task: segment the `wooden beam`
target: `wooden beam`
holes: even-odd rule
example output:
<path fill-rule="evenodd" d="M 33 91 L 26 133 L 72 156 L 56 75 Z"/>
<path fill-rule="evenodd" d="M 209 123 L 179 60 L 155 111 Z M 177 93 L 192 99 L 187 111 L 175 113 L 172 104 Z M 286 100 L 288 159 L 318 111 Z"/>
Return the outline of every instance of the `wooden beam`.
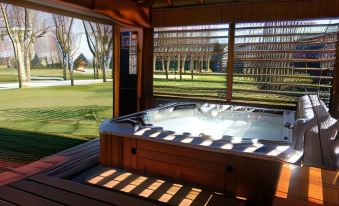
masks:
<path fill-rule="evenodd" d="M 63 2 L 58 0 L 23 0 L 19 1 L 15 0 L 0 0 L 0 2 L 1 2 L 14 5 L 37 10 L 45 12 L 54 13 L 60 15 L 72 17 L 77 18 L 88 21 L 92 21 L 98 23 L 108 24 L 112 24 L 113 20 L 106 16 L 95 12 L 88 8 L 81 6 L 73 4 L 67 2 Z"/>
<path fill-rule="evenodd" d="M 228 52 L 227 71 L 227 84 L 226 97 L 226 101 L 229 102 L 232 100 L 232 92 L 233 78 L 234 60 L 234 53 L 235 27 L 235 23 L 230 23 L 229 26 L 229 36 L 228 41 L 229 39 L 228 46 Z"/>
<path fill-rule="evenodd" d="M 115 25 L 113 29 L 113 35 L 114 41 L 113 48 L 113 61 L 114 59 L 113 77 L 113 117 L 119 117 L 119 99 L 120 93 L 119 95 L 120 79 L 120 27 L 119 25 Z"/>
<path fill-rule="evenodd" d="M 173 5 L 173 1 L 171 0 L 166 0 L 167 3 L 169 7 L 172 7 Z"/>

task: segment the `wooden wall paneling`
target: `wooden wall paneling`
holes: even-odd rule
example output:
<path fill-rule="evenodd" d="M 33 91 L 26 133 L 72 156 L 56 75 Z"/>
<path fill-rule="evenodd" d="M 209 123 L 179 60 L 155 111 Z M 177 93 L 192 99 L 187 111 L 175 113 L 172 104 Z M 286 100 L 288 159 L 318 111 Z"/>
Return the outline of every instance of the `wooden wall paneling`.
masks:
<path fill-rule="evenodd" d="M 250 167 L 246 174 L 250 177 L 247 187 L 248 191 L 247 201 L 251 204 L 268 205 L 272 205 L 273 201 L 273 198 L 275 194 L 275 190 L 279 177 L 282 165 L 281 163 L 256 159 L 249 162 Z"/>
<path fill-rule="evenodd" d="M 138 156 L 137 159 L 137 171 L 140 172 L 141 172 L 146 175 L 150 175 L 154 176 L 163 177 L 177 181 L 181 181 L 177 179 L 176 178 L 176 171 L 177 169 L 175 165 L 167 164 L 169 163 L 154 160 L 148 159 L 141 157 Z"/>
<path fill-rule="evenodd" d="M 209 24 L 217 24 L 233 22 L 246 22 L 269 21 L 279 21 L 284 20 L 305 19 L 326 18 L 339 17 L 339 1 L 335 0 L 300 0 L 296 1 L 290 0 L 285 1 L 253 2 L 238 3 L 219 5 L 212 5 L 191 7 L 160 9 L 153 9 L 153 27 L 180 26 L 198 25 Z"/>
<path fill-rule="evenodd" d="M 136 155 L 131 153 L 132 148 L 136 148 L 136 140 L 132 138 L 123 138 L 123 149 L 122 153 L 123 157 L 123 168 L 127 170 L 134 170 L 137 168 L 136 165 Z"/>
<path fill-rule="evenodd" d="M 129 138 L 124 138 L 123 141 L 123 167 L 125 170 L 129 170 L 133 169 L 131 165 L 131 155 L 132 157 L 131 148 L 131 139 Z"/>
<path fill-rule="evenodd" d="M 236 175 L 238 171 L 237 162 L 237 158 L 232 155 L 228 155 L 226 154 L 224 155 L 225 159 L 224 166 L 225 171 L 224 186 L 224 192 L 225 194 L 234 195 L 236 194 L 236 184 L 237 184 L 236 180 L 237 176 Z"/>
<path fill-rule="evenodd" d="M 182 167 L 180 168 L 181 174 L 181 180 L 183 183 L 187 183 L 199 186 L 199 187 L 203 187 L 216 192 L 224 193 L 225 189 L 224 184 L 225 178 L 225 174 L 220 172 L 212 172 L 204 170 L 195 169 L 195 168 L 186 167 Z M 230 191 L 231 194 L 234 191 Z"/>
<path fill-rule="evenodd" d="M 177 165 L 186 166 L 186 167 L 199 169 L 214 172 L 218 172 L 223 173 L 224 171 L 224 164 L 221 164 L 204 160 L 202 160 L 198 158 L 192 158 L 183 156 L 175 151 L 172 153 L 154 152 L 156 151 L 147 150 L 138 148 L 138 157 L 147 158 L 145 159 L 150 159 L 162 162 L 165 162 Z"/>
<path fill-rule="evenodd" d="M 174 153 L 176 154 L 180 154 L 181 156 L 194 158 L 223 164 L 225 160 L 224 154 L 211 152 L 198 149 L 190 148 L 188 148 L 180 146 L 165 144 L 149 141 L 137 140 L 138 148 L 151 150 L 153 151 L 157 151 L 170 154 Z"/>
<path fill-rule="evenodd" d="M 112 150 L 112 141 L 113 137 L 112 135 L 108 135 L 106 138 L 106 163 L 108 166 L 112 166 L 112 155 L 114 155 L 114 152 Z"/>
<path fill-rule="evenodd" d="M 104 165 L 106 165 L 107 162 L 106 161 L 107 150 L 106 149 L 106 134 L 100 134 L 100 163 Z"/>
<path fill-rule="evenodd" d="M 236 181 L 236 190 L 235 195 L 238 197 L 247 199 L 248 195 L 248 183 L 250 180 L 250 176 L 248 175 L 250 171 L 250 163 L 251 159 L 249 158 L 247 158 L 237 157 L 235 165 L 236 178 L 235 183 Z"/>
<path fill-rule="evenodd" d="M 111 157 L 109 160 L 110 160 L 110 165 L 114 167 L 121 168 L 123 168 L 123 148 L 124 150 L 123 143 L 123 137 L 117 136 L 111 136 L 109 143 L 111 146 L 109 147 L 110 149 L 109 153 Z"/>

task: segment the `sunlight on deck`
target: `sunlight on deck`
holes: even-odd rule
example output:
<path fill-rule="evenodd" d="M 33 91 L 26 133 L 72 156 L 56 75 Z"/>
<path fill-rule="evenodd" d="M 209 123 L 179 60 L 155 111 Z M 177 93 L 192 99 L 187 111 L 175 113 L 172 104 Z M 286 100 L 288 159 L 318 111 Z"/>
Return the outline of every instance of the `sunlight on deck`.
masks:
<path fill-rule="evenodd" d="M 92 184 L 96 184 L 100 181 L 104 179 L 104 178 L 109 176 L 117 172 L 116 170 L 109 170 L 107 171 L 106 171 L 103 173 L 89 180 L 88 182 Z"/>
<path fill-rule="evenodd" d="M 323 204 L 323 191 L 322 184 L 323 186 L 321 170 L 320 168 L 309 168 L 309 172 L 308 179 L 309 177 L 308 186 L 308 201 L 320 204 Z"/>
<path fill-rule="evenodd" d="M 148 197 L 156 190 L 165 182 L 161 180 L 155 180 L 155 182 L 154 182 L 145 189 L 140 193 L 139 194 L 139 195 L 144 197 Z"/>
<path fill-rule="evenodd" d="M 96 173 L 91 172 L 89 176 L 85 182 L 95 185 L 104 187 L 111 190 L 116 190 L 127 193 L 151 199 L 165 203 L 176 205 L 186 206 L 193 205 L 205 205 L 212 201 L 222 201 L 222 194 L 217 194 L 213 192 L 206 191 L 201 189 L 180 184 L 149 177 L 147 177 L 127 172 L 118 170 L 107 169 L 107 171 L 100 169 Z"/>

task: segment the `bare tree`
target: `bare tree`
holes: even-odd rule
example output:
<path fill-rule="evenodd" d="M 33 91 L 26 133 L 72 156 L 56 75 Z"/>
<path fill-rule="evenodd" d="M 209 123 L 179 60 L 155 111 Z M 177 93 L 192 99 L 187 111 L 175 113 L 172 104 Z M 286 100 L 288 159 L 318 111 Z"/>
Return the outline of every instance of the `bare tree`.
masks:
<path fill-rule="evenodd" d="M 42 22 L 38 20 L 36 11 L 29 9 L 11 5 L 4 4 L 0 3 L 0 7 L 6 31 L 11 41 L 13 47 L 15 60 L 15 65 L 18 71 L 19 87 L 22 88 L 22 82 L 30 81 L 31 77 L 30 70 L 31 64 L 31 60 L 33 56 L 34 48 L 34 44 L 37 38 L 43 37 L 49 27 L 46 25 L 45 21 Z"/>
<path fill-rule="evenodd" d="M 112 57 L 112 52 L 113 36 L 112 25 L 107 25 L 83 21 L 83 25 L 85 30 L 86 37 L 88 45 L 93 56 L 94 78 L 98 78 L 98 73 L 101 68 L 103 75 L 103 81 L 106 82 L 107 78 L 107 69 L 109 66 L 110 61 Z"/>
<path fill-rule="evenodd" d="M 71 31 L 74 20 L 73 18 L 64 16 L 58 15 L 53 14 L 53 17 L 55 29 L 55 33 L 57 41 L 62 57 L 63 77 L 64 80 L 67 80 L 67 70 L 70 70 L 70 66 L 69 57 L 71 50 L 72 43 L 71 40 Z"/>
<path fill-rule="evenodd" d="M 74 76 L 73 67 L 74 57 L 76 53 L 80 47 L 81 43 L 81 33 L 77 34 L 72 31 L 72 28 L 74 24 L 74 18 L 63 16 L 53 14 L 53 17 L 55 29 L 55 33 L 58 45 L 62 55 L 63 78 L 66 80 L 67 78 L 67 69 L 70 73 L 71 83 L 72 87 L 74 84 Z"/>

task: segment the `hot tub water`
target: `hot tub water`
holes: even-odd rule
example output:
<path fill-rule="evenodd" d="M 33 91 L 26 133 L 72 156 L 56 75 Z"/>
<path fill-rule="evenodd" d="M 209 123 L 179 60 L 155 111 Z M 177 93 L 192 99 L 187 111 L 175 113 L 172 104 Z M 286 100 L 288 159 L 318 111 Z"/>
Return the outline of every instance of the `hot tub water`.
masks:
<path fill-rule="evenodd" d="M 239 111 L 232 111 L 228 112 L 224 112 L 216 117 L 213 117 L 216 115 L 200 115 L 199 113 L 192 116 L 178 115 L 177 113 L 174 117 L 162 118 L 156 121 L 152 122 L 153 124 L 164 128 L 164 130 L 171 130 L 178 134 L 185 134 L 190 133 L 191 136 L 198 136 L 207 135 L 216 140 L 226 136 L 233 137 L 257 139 L 277 141 L 284 141 L 282 130 L 284 124 L 282 115 L 266 113 L 262 113 Z M 174 112 L 180 112 L 179 110 Z"/>

